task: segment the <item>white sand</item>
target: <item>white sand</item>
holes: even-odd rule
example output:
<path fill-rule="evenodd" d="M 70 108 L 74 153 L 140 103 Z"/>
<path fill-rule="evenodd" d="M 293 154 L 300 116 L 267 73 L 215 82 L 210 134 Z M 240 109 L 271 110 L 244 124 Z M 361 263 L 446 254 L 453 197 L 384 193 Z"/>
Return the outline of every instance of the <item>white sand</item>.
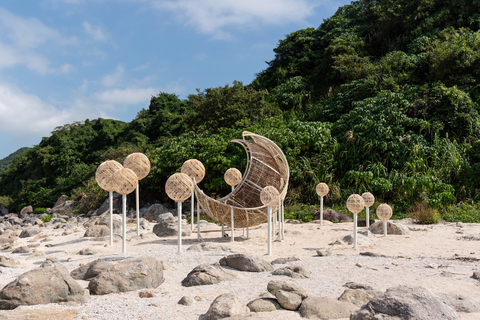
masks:
<path fill-rule="evenodd" d="M 71 271 L 80 265 L 100 258 L 109 261 L 117 261 L 125 258 L 148 256 L 167 261 L 173 268 L 164 271 L 165 282 L 155 290 L 155 298 L 139 298 L 137 291 L 127 293 L 92 296 L 86 304 L 74 307 L 52 304 L 47 306 L 69 308 L 77 310 L 76 319 L 199 319 L 208 309 L 213 300 L 220 294 L 228 292 L 234 293 L 246 304 L 266 291 L 267 283 L 271 280 L 290 280 L 305 288 L 309 296 L 323 296 L 337 299 L 345 289 L 344 284 L 350 281 L 367 284 L 380 291 L 399 285 L 422 286 L 435 293 L 451 293 L 464 294 L 480 301 L 479 281 L 472 278 L 473 271 L 480 270 L 480 262 L 454 259 L 459 257 L 480 258 L 479 242 L 463 240 L 463 235 L 480 233 L 480 224 L 464 224 L 463 229 L 454 223 L 447 223 L 431 226 L 418 225 L 403 221 L 405 225 L 416 230 L 405 236 L 375 235 L 370 245 L 360 245 L 357 250 L 346 244 L 333 246 L 333 256 L 319 257 L 316 253 L 316 249 L 332 247 L 328 245 L 353 231 L 353 223 L 332 224 L 326 220 L 324 227 L 316 223 L 298 224 L 286 224 L 285 241 L 273 243 L 273 256 L 267 256 L 267 228 L 265 223 L 261 228 L 250 230 L 250 240 L 244 237 L 241 230 L 236 230 L 236 242 L 230 242 L 230 238 L 220 238 L 220 232 L 202 233 L 205 241 L 222 244 L 237 252 L 242 252 L 260 257 L 270 261 L 280 257 L 296 256 L 301 261 L 291 262 L 286 265 L 300 265 L 310 270 L 310 279 L 295 280 L 282 276 L 273 276 L 269 273 L 252 273 L 236 271 L 237 279 L 210 286 L 182 287 L 181 282 L 194 267 L 203 263 L 215 263 L 230 252 L 192 252 L 185 250 L 191 245 L 198 243 L 196 233 L 183 239 L 183 253 L 177 253 L 177 237 L 159 238 L 152 233 L 152 223 L 149 230 L 141 230 L 143 237 L 137 238 L 133 223 L 129 225 L 127 253 L 122 255 L 121 241 L 115 242 L 113 247 L 108 246 L 109 241 L 91 241 L 83 237 L 84 230 L 62 237 L 63 228 L 54 230 L 49 227 L 42 229 L 42 234 L 50 235 L 48 242 L 32 241 L 33 237 L 16 240 L 18 245 L 38 243 L 48 256 L 53 256 Z M 20 260 L 27 267 L 17 269 L 0 267 L 0 289 L 21 274 L 39 266 L 46 259 L 26 260 L 29 254 L 0 253 L 8 257 Z M 261 313 L 263 319 L 301 319 L 299 312 L 278 311 L 270 313 Z M 205 298 L 190 306 L 176 304 L 182 296 L 199 296 Z M 82 248 L 92 248 L 98 252 L 92 256 L 82 256 L 77 254 Z M 480 319 L 480 313 L 470 314 L 461 313 L 461 319 Z M 382 254 L 389 257 L 373 257 L 358 255 L 366 251 Z M 20 307 L 16 309 L 42 308 L 46 306 Z M 88 281 L 78 281 L 81 285 L 87 287 Z M 52 248 L 45 248 L 44 244 L 53 244 Z M 12 311 L 0 311 L 4 315 Z M 274 265 L 277 269 L 285 265 Z"/>

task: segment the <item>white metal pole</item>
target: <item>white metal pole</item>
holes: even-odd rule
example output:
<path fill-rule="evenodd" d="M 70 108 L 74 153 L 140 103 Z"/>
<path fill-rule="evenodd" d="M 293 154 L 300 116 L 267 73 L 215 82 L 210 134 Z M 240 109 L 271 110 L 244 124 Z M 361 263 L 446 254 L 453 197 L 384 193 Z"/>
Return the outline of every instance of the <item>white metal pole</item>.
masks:
<path fill-rule="evenodd" d="M 387 231 L 387 222 L 385 219 L 383 222 L 384 234 L 385 238 L 386 237 L 388 232 Z"/>
<path fill-rule="evenodd" d="M 110 218 L 110 246 L 113 246 L 113 191 L 110 191 L 109 194 L 109 200 Z"/>
<path fill-rule="evenodd" d="M 354 247 L 356 250 L 357 246 L 357 226 L 358 214 L 356 213 L 354 213 Z"/>
<path fill-rule="evenodd" d="M 323 196 L 321 196 L 320 199 L 320 218 L 321 226 L 323 226 Z"/>
<path fill-rule="evenodd" d="M 192 192 L 191 199 L 191 229 L 193 232 L 194 216 L 194 192 Z"/>
<path fill-rule="evenodd" d="M 225 235 L 225 228 L 223 224 L 222 225 L 222 239 Z"/>
<path fill-rule="evenodd" d="M 201 241 L 200 230 L 200 216 L 199 203 L 197 199 L 197 240 L 200 241 Z"/>
<path fill-rule="evenodd" d="M 268 255 L 270 256 L 272 252 L 272 214 L 272 207 L 268 207 Z"/>
<path fill-rule="evenodd" d="M 282 200 L 282 207 L 281 205 L 282 209 L 281 215 L 282 221 L 282 238 L 280 239 L 284 240 L 285 223 L 284 210 L 284 203 Z"/>
<path fill-rule="evenodd" d="M 122 253 L 126 253 L 126 195 L 122 195 L 122 205 L 123 221 L 122 240 Z"/>
<path fill-rule="evenodd" d="M 141 235 L 140 234 L 139 223 L 139 184 L 137 181 L 136 194 L 136 214 L 137 232 L 137 236 Z"/>
<path fill-rule="evenodd" d="M 369 207 L 366 207 L 366 227 L 369 228 Z"/>
<path fill-rule="evenodd" d="M 182 252 L 182 202 L 178 202 L 177 205 L 178 226 L 178 251 L 179 253 Z"/>
<path fill-rule="evenodd" d="M 234 242 L 234 215 L 233 208 L 231 208 L 231 241 Z M 233 192 L 235 188 L 233 185 L 232 188 L 232 192 Z"/>

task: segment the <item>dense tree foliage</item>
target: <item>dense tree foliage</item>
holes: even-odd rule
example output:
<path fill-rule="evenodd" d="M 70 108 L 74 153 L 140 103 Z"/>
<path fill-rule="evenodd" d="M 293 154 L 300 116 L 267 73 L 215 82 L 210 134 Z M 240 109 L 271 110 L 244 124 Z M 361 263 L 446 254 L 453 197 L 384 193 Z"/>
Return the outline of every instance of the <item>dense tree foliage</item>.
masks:
<path fill-rule="evenodd" d="M 12 153 L 3 159 L 0 160 L 0 172 L 6 167 L 18 156 L 26 152 L 29 148 L 27 147 L 23 147 Z"/>
<path fill-rule="evenodd" d="M 284 151 L 290 164 L 291 182 L 287 200 L 291 203 L 317 203 L 314 185 L 323 181 L 331 185 L 327 203 L 341 203 L 353 192 L 372 191 L 377 198 L 390 202 L 396 211 L 405 211 L 420 202 L 429 207 L 444 208 L 448 205 L 478 201 L 480 193 L 480 85 L 480 2 L 476 0 L 447 1 L 443 0 L 358 0 L 341 8 L 317 28 L 308 28 L 293 32 L 280 41 L 274 50 L 275 56 L 248 86 L 235 81 L 230 85 L 200 90 L 183 100 L 172 94 L 162 92 L 151 98 L 149 107 L 139 111 L 137 117 L 129 123 L 100 119 L 71 124 L 58 128 L 38 145 L 18 157 L 0 174 L 0 196 L 10 196 L 12 210 L 25 205 L 50 206 L 62 192 L 80 198 L 90 194 L 102 200 L 105 195 L 94 182 L 94 170 L 103 160 L 114 159 L 121 162 L 131 152 L 139 151 L 148 154 L 152 164 L 151 174 L 142 181 L 142 197 L 146 200 L 167 200 L 163 188 L 167 177 L 179 170 L 185 159 L 196 158 L 205 164 L 207 175 L 201 186 L 211 194 L 219 197 L 229 191 L 222 174 L 230 167 L 244 168 L 247 162 L 241 147 L 228 141 L 241 137 L 242 130 L 259 133 L 275 141 Z"/>

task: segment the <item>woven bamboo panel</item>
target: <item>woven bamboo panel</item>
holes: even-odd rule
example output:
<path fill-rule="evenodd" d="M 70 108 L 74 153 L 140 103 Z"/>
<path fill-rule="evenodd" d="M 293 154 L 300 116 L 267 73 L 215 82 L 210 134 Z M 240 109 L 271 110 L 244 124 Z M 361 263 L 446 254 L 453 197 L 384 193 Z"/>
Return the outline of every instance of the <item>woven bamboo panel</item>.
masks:
<path fill-rule="evenodd" d="M 364 209 L 365 205 L 363 198 L 360 195 L 356 194 L 351 194 L 347 200 L 346 205 L 349 211 L 350 211 L 353 213 L 358 213 Z"/>
<path fill-rule="evenodd" d="M 176 202 L 182 202 L 190 197 L 193 191 L 193 181 L 191 177 L 186 174 L 182 173 L 176 173 L 171 176 L 168 179 L 165 186 L 165 190 L 167 194 L 170 198 Z"/>
<path fill-rule="evenodd" d="M 138 182 L 137 176 L 133 170 L 126 168 L 121 168 L 114 173 L 113 178 L 113 182 L 115 187 L 115 191 L 120 194 L 125 195 L 129 194 L 135 190 L 137 186 Z"/>
<path fill-rule="evenodd" d="M 278 205 L 279 193 L 277 189 L 275 187 L 271 186 L 266 186 L 262 191 L 260 195 L 261 202 L 266 206 L 268 207 L 272 207 L 276 205 Z"/>
<path fill-rule="evenodd" d="M 322 183 L 317 184 L 316 189 L 316 193 L 320 196 L 324 196 L 328 194 L 329 190 L 329 188 L 327 184 L 322 182 Z"/>
<path fill-rule="evenodd" d="M 99 165 L 96 171 L 95 178 L 99 186 L 103 189 L 107 191 L 115 191 L 115 187 L 113 181 L 113 176 L 115 172 L 123 167 L 121 164 L 114 160 L 108 160 Z"/>
<path fill-rule="evenodd" d="M 365 203 L 365 207 L 369 207 L 373 205 L 375 201 L 375 198 L 372 193 L 368 192 L 366 192 L 362 194 L 362 198 L 363 198 Z"/>
<path fill-rule="evenodd" d="M 192 178 L 195 178 L 196 183 L 200 183 L 203 179 L 205 176 L 205 168 L 203 164 L 199 160 L 195 159 L 190 159 L 186 161 L 185 161 L 181 168 L 181 172 L 187 175 Z"/>
<path fill-rule="evenodd" d="M 142 180 L 144 178 L 149 174 L 150 170 L 150 162 L 148 158 L 148 157 L 141 153 L 133 153 L 131 154 L 125 158 L 124 163 L 124 167 L 128 168 L 135 172 L 137 176 L 138 180 Z"/>
<path fill-rule="evenodd" d="M 381 204 L 377 207 L 376 212 L 376 214 L 378 218 L 384 221 L 389 220 L 391 217 L 393 213 L 392 208 L 387 204 Z"/>
<path fill-rule="evenodd" d="M 228 185 L 232 186 L 236 186 L 237 185 L 241 182 L 242 178 L 242 174 L 241 173 L 238 169 L 235 168 L 231 168 L 227 170 L 224 175 L 224 179 Z"/>

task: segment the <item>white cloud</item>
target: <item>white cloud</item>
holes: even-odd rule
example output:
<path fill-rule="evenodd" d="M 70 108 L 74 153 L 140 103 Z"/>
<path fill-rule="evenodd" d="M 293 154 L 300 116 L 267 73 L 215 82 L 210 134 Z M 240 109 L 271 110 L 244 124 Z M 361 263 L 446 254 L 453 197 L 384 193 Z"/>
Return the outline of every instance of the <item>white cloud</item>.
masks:
<path fill-rule="evenodd" d="M 125 68 L 123 66 L 119 65 L 118 65 L 113 73 L 103 76 L 102 80 L 102 84 L 107 87 L 111 87 L 120 85 L 122 83 L 125 72 Z"/>
<path fill-rule="evenodd" d="M 108 37 L 107 36 L 102 30 L 100 27 L 92 27 L 88 22 L 84 22 L 83 25 L 85 32 L 91 36 L 95 41 L 104 42 L 106 41 Z"/>
<path fill-rule="evenodd" d="M 148 88 L 136 88 L 116 89 L 106 90 L 102 92 L 95 94 L 95 98 L 100 102 L 111 104 L 120 104 L 118 105 L 127 104 L 136 104 L 142 102 L 148 102 L 150 99 L 150 97 L 158 92 L 155 88 L 150 87 Z"/>
<path fill-rule="evenodd" d="M 230 34 L 227 30 L 231 28 L 251 28 L 258 24 L 280 25 L 285 23 L 301 21 L 313 13 L 313 9 L 319 4 L 306 0 L 272 0 L 268 1 L 248 0 L 205 0 L 201 1 L 193 0 L 153 0 L 152 2 L 155 7 L 161 10 L 168 10 L 173 12 L 176 18 L 185 24 L 199 29 L 203 33 L 212 35 L 216 38 L 222 39 L 229 38 Z"/>

